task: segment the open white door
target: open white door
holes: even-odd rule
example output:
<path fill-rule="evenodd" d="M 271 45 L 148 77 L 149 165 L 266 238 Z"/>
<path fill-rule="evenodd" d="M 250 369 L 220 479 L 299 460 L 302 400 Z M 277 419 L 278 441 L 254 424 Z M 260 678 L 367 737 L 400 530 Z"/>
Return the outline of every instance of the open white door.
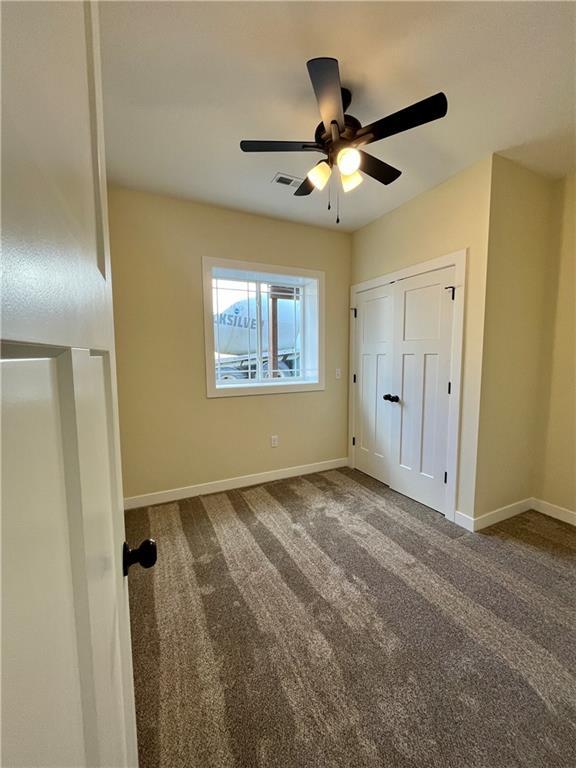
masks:
<path fill-rule="evenodd" d="M 137 759 L 127 587 L 121 568 L 124 531 L 119 449 L 112 308 L 102 136 L 97 14 L 91 3 L 2 3 L 2 223 L 3 227 L 2 330 L 2 766 L 114 766 L 137 766 Z"/>

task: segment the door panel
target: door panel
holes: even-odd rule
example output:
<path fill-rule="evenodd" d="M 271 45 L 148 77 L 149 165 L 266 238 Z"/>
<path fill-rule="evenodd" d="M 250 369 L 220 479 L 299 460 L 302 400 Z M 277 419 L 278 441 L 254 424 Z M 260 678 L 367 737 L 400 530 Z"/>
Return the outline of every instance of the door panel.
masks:
<path fill-rule="evenodd" d="M 440 308 L 438 286 L 434 285 L 417 287 L 418 288 L 399 290 L 404 299 L 404 330 L 402 341 L 433 339 L 437 339 L 440 331 Z"/>
<path fill-rule="evenodd" d="M 95 183 L 98 169 L 93 166 L 93 136 L 88 89 L 92 40 L 86 39 L 90 13 L 83 2 L 14 2 L 2 4 L 2 166 L 3 290 L 2 337 L 59 345 L 66 338 L 70 346 L 105 348 L 111 329 L 108 302 L 108 288 L 101 265 L 95 211 Z"/>
<path fill-rule="evenodd" d="M 362 354 L 358 384 L 359 383 L 361 391 L 360 426 L 358 442 L 361 452 L 370 454 L 373 449 L 373 439 L 375 428 L 375 415 L 374 408 L 376 400 L 375 361 L 374 356 L 369 354 Z"/>
<path fill-rule="evenodd" d="M 420 472 L 432 479 L 436 470 L 437 440 L 437 434 L 436 411 L 439 392 L 439 355 L 434 353 L 426 353 L 424 357 L 422 415 L 422 434 L 420 464 Z"/>
<path fill-rule="evenodd" d="M 2 628 L 3 766 L 80 766 L 86 764 L 83 734 L 81 685 L 78 655 L 66 485 L 66 475 L 59 396 L 58 366 L 55 359 L 2 361 L 2 435 L 5 448 L 2 452 L 2 585 L 3 589 Z"/>
<path fill-rule="evenodd" d="M 393 443 L 399 447 L 399 465 L 409 470 L 413 469 L 415 461 L 416 438 L 419 418 L 419 412 L 417 394 L 418 384 L 416 380 L 417 374 L 417 364 L 414 353 L 402 355 L 401 361 L 402 373 L 402 381 L 399 392 L 403 408 L 399 409 L 391 405 L 387 405 L 392 413 L 400 418 L 399 439 Z"/>
<path fill-rule="evenodd" d="M 367 295 L 362 298 L 362 318 L 361 322 L 362 330 L 362 339 L 364 344 L 369 345 L 377 344 L 391 341 L 392 335 L 392 304 L 390 295 L 388 292 L 382 295 Z M 376 294 L 382 293 L 376 290 Z M 369 294 L 373 292 L 366 292 Z"/>
<path fill-rule="evenodd" d="M 383 462 L 387 461 L 387 453 L 389 449 L 389 441 L 390 425 L 388 417 L 388 413 L 384 407 L 385 404 L 382 398 L 389 379 L 390 363 L 390 355 L 385 353 L 376 354 L 376 375 L 375 380 L 376 390 L 374 394 L 376 414 L 375 415 L 375 436 L 373 449 L 375 457 Z"/>

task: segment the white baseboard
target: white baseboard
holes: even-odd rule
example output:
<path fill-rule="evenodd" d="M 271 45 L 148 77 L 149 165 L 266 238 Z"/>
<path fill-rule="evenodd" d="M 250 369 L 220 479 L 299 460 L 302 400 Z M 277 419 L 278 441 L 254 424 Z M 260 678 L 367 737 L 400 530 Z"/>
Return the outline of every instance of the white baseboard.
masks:
<path fill-rule="evenodd" d="M 534 508 L 532 505 L 533 500 L 529 498 L 491 511 L 475 518 L 473 518 L 460 512 L 456 512 L 455 517 L 455 522 L 470 531 L 477 531 Z"/>
<path fill-rule="evenodd" d="M 472 533 L 475 529 L 474 525 L 475 521 L 472 517 L 456 510 L 454 514 L 454 523 Z"/>
<path fill-rule="evenodd" d="M 172 502 L 201 495 L 226 491 L 281 479 L 341 468 L 349 465 L 349 458 L 335 459 L 303 465 L 290 467 L 210 482 L 174 489 L 124 498 L 124 506 L 126 510 Z"/>
<path fill-rule="evenodd" d="M 532 501 L 532 506 L 531 508 L 541 513 L 569 524 L 576 526 L 576 511 L 556 505 L 546 501 L 534 498 Z"/>
<path fill-rule="evenodd" d="M 497 509 L 475 518 L 469 516 L 456 510 L 455 517 L 455 523 L 469 531 L 477 531 L 527 511 L 534 510 L 551 517 L 576 526 L 576 512 L 533 497 L 532 497 Z"/>

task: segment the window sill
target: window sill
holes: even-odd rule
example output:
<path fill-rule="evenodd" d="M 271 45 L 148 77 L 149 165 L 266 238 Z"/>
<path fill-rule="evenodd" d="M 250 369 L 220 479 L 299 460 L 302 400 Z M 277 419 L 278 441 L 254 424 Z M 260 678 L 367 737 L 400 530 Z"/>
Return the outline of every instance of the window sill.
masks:
<path fill-rule="evenodd" d="M 319 382 L 300 382 L 288 383 L 284 382 L 280 383 L 256 384 L 237 385 L 229 386 L 209 387 L 207 394 L 207 398 L 213 398 L 237 396 L 246 396 L 261 395 L 293 393 L 324 390 L 325 386 L 323 381 Z"/>

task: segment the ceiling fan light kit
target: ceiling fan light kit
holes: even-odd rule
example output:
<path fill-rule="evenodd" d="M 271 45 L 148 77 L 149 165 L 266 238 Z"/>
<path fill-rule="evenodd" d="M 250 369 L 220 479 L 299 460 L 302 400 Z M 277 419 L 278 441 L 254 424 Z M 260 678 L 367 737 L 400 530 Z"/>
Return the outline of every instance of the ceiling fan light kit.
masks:
<path fill-rule="evenodd" d="M 307 177 L 312 183 L 317 190 L 322 191 L 326 185 L 330 178 L 332 170 L 328 162 L 326 161 L 321 161 L 311 168 L 307 175 Z"/>
<path fill-rule="evenodd" d="M 350 174 L 345 174 L 341 173 L 341 181 L 344 192 L 348 192 L 354 189 L 360 185 L 363 180 L 360 172 L 357 170 Z"/>
<path fill-rule="evenodd" d="M 303 182 L 293 194 L 297 196 L 307 196 L 315 189 L 322 191 L 330 179 L 333 166 L 337 166 L 340 172 L 342 187 L 345 192 L 353 190 L 362 182 L 364 174 L 387 186 L 401 176 L 401 171 L 360 149 L 369 144 L 446 116 L 448 105 L 445 93 L 440 92 L 388 116 L 364 126 L 352 115 L 346 114 L 352 99 L 351 91 L 341 87 L 338 62 L 335 58 L 321 57 L 307 61 L 307 67 L 318 104 L 322 122 L 317 126 L 313 141 L 240 141 L 240 148 L 245 152 L 274 152 L 278 151 L 301 152 L 319 152 L 327 157 L 311 168 Z"/>
<path fill-rule="evenodd" d="M 359 151 L 352 147 L 345 147 L 338 152 L 337 159 L 337 164 L 341 174 L 346 176 L 354 174 L 360 168 L 361 160 L 361 156 Z"/>

